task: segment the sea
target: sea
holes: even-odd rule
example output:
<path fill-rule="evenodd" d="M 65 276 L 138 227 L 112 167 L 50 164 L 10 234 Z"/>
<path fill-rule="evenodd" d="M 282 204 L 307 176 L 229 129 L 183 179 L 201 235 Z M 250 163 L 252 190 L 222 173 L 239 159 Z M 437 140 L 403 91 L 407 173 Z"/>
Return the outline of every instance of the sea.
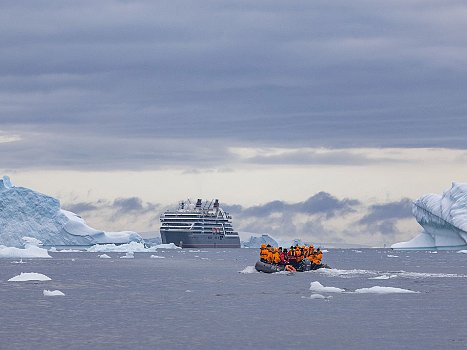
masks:
<path fill-rule="evenodd" d="M 260 252 L 256 249 L 163 249 L 148 253 L 134 253 L 134 259 L 124 253 L 105 253 L 111 258 L 99 258 L 103 253 L 77 252 L 49 252 L 53 259 L 0 259 L 0 349 L 282 349 L 467 349 L 467 255 L 453 251 L 394 251 L 387 249 L 326 249 L 322 260 L 333 268 L 294 274 L 280 273 L 272 274 L 258 273 L 253 268 Z M 36 272 L 50 277 L 51 281 L 34 281 L 12 282 L 8 280 L 22 272 Z M 65 296 L 44 296 L 44 290 L 60 290 Z"/>

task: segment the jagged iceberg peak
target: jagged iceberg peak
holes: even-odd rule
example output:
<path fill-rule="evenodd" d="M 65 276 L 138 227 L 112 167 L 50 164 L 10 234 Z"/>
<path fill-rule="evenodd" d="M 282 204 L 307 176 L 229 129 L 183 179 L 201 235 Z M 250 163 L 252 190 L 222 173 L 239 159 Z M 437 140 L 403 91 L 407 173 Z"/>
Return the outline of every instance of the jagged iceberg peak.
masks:
<path fill-rule="evenodd" d="M 395 244 L 391 247 L 396 249 L 435 248 L 455 248 L 467 246 L 467 183 L 461 183 L 453 182 L 451 188 L 443 192 L 443 195 L 435 194 L 427 194 L 417 199 L 413 204 L 412 212 L 417 221 L 425 230 L 412 240 Z"/>
<path fill-rule="evenodd" d="M 83 219 L 74 213 L 61 209 L 59 200 L 27 188 L 13 186 L 8 177 L 4 176 L 0 181 L 0 245 L 15 247 L 23 247 L 24 243 L 23 237 L 28 237 L 42 241 L 45 246 L 74 245 L 92 245 L 100 243 L 114 243 L 119 244 L 134 241 L 141 242 L 143 238 L 135 232 L 130 231 L 116 232 L 106 232 L 89 227 Z"/>
<path fill-rule="evenodd" d="M 0 179 L 0 191 L 8 189 L 14 187 L 14 186 L 11 181 L 9 177 L 4 175 L 2 179 Z"/>

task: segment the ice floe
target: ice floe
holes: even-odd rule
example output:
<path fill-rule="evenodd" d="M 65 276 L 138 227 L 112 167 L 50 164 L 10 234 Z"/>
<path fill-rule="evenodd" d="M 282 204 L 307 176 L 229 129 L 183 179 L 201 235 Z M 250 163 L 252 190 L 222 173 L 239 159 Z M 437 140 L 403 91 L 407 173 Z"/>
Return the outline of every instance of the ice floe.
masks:
<path fill-rule="evenodd" d="M 112 258 L 108 255 L 106 254 L 102 254 L 97 257 L 101 258 L 106 259 Z"/>
<path fill-rule="evenodd" d="M 457 251 L 457 253 L 462 253 L 467 254 L 467 250 L 459 250 L 461 251 Z"/>
<path fill-rule="evenodd" d="M 43 274 L 37 273 L 32 272 L 26 273 L 21 272 L 20 275 L 15 276 L 9 279 L 8 281 L 15 282 L 34 281 L 47 281 L 51 280 L 51 278 Z"/>
<path fill-rule="evenodd" d="M 382 294 L 403 293 L 421 293 L 419 292 L 400 288 L 392 287 L 372 286 L 374 287 L 356 289 L 354 293 L 359 294 L 371 294 L 369 293 L 376 294 Z"/>
<path fill-rule="evenodd" d="M 132 252 L 126 252 L 126 254 L 125 255 L 120 257 L 120 258 L 127 259 L 133 259 L 134 257 L 134 253 Z"/>
<path fill-rule="evenodd" d="M 7 247 L 0 244 L 0 258 L 51 258 L 47 250 L 37 246 L 28 245 L 24 248 L 11 247 Z"/>
<path fill-rule="evenodd" d="M 65 296 L 65 295 L 62 291 L 58 290 L 52 290 L 54 291 L 48 290 L 43 290 L 43 295 L 46 296 Z"/>
<path fill-rule="evenodd" d="M 164 256 L 152 255 L 151 254 L 150 258 L 155 259 L 164 259 L 165 257 Z"/>
<path fill-rule="evenodd" d="M 329 293 L 341 293 L 345 292 L 345 290 L 340 288 L 334 287 L 327 287 L 323 286 L 320 282 L 316 281 L 310 283 L 310 288 L 309 288 L 311 291 Z"/>
<path fill-rule="evenodd" d="M 387 257 L 392 258 L 397 258 L 400 256 L 394 255 L 392 255 L 388 254 Z"/>

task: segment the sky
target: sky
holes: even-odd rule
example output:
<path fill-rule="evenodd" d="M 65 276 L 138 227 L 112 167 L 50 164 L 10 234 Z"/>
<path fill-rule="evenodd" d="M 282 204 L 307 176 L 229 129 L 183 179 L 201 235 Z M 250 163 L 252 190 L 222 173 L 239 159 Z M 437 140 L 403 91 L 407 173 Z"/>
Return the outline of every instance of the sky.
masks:
<path fill-rule="evenodd" d="M 378 246 L 412 238 L 421 229 L 411 215 L 411 202 L 425 193 L 439 193 L 449 188 L 453 181 L 466 182 L 467 167 L 467 4 L 463 1 L 273 1 L 1 1 L 0 10 L 0 171 L 16 184 L 58 197 L 65 209 L 74 210 L 97 229 L 158 232 L 160 213 L 185 198 L 218 198 L 234 215 L 234 225 L 243 235 L 268 233 L 277 239 L 298 238 L 311 241 L 348 243 Z"/>

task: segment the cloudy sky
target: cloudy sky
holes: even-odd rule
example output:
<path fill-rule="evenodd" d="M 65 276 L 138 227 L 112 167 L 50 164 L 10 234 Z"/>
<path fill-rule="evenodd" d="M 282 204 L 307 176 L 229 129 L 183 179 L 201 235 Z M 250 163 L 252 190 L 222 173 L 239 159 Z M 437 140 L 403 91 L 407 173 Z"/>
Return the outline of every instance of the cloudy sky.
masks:
<path fill-rule="evenodd" d="M 396 0 L 385 2 L 361 1 L 100 1 L 1 1 L 0 11 L 0 171 L 11 176 L 13 182 L 58 197 L 65 208 L 75 210 L 97 228 L 157 231 L 159 212 L 185 198 L 218 198 L 233 212 L 237 230 L 319 241 L 381 245 L 412 237 L 419 229 L 410 214 L 411 201 L 428 192 L 440 192 L 450 187 L 452 181 L 466 181 L 467 165 L 467 5 L 464 1 Z"/>

